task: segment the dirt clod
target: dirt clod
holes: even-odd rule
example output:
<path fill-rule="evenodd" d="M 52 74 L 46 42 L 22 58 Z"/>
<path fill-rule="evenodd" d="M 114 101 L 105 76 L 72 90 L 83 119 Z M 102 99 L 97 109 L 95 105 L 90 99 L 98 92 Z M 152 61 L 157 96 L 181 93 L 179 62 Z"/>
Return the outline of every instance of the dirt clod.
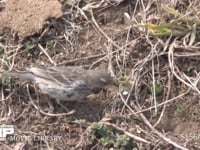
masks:
<path fill-rule="evenodd" d="M 8 28 L 17 33 L 19 37 L 26 37 L 34 34 L 40 31 L 48 18 L 58 18 L 62 16 L 63 14 L 61 7 L 62 8 L 61 4 L 56 0 L 33 0 L 35 1 L 30 0 L 26 1 L 22 0 L 8 0 L 6 2 L 4 10 L 0 13 L 0 33 L 4 32 L 6 28 Z"/>

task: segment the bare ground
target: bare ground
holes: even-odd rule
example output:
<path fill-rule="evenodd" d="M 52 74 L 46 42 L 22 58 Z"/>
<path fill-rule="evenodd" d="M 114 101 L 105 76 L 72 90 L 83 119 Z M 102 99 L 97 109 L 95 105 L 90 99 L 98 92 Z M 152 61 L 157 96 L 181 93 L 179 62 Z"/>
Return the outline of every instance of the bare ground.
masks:
<path fill-rule="evenodd" d="M 0 18 L 3 16 L 5 22 L 0 22 L 1 28 L 0 45 L 1 72 L 17 67 L 63 65 L 77 65 L 86 68 L 108 68 L 118 83 L 115 87 L 109 87 L 98 94 L 90 97 L 83 103 L 65 103 L 69 110 L 76 109 L 76 114 L 68 115 L 61 115 L 66 112 L 55 103 L 55 110 L 50 113 L 47 101 L 53 101 L 48 96 L 39 94 L 31 84 L 28 91 L 25 85 L 21 87 L 22 82 L 16 79 L 11 79 L 7 77 L 2 77 L 1 90 L 2 99 L 0 107 L 1 117 L 1 124 L 14 125 L 15 129 L 15 135 L 19 137 L 31 137 L 27 140 L 23 139 L 10 140 L 11 138 L 0 144 L 3 149 L 97 149 L 200 149 L 200 133 L 199 122 L 200 118 L 199 81 L 200 62 L 199 57 L 199 1 L 180 0 L 179 2 L 139 1 L 81 1 L 77 2 L 71 1 L 43 1 L 46 5 L 36 1 L 28 7 L 23 1 L 11 0 L 9 5 L 0 1 Z M 155 26 L 164 23 L 168 23 L 164 31 L 160 26 L 157 31 Z M 166 5 L 182 13 L 177 15 L 173 10 L 167 12 Z M 169 30 L 169 24 L 172 30 L 170 34 L 158 34 Z M 13 14 L 23 18 L 19 19 L 7 17 Z M 33 139 L 42 136 L 49 137 L 53 139 Z M 53 6 L 62 4 L 62 13 L 60 6 L 54 8 Z M 20 10 L 17 15 L 15 6 Z M 16 2 L 20 5 L 10 5 Z M 19 8 L 26 8 L 24 12 Z M 149 25 L 141 25 L 147 23 L 153 23 Z M 37 16 L 42 19 L 37 21 Z M 59 11 L 48 11 L 53 9 Z M 25 28 L 21 30 L 21 25 Z"/>

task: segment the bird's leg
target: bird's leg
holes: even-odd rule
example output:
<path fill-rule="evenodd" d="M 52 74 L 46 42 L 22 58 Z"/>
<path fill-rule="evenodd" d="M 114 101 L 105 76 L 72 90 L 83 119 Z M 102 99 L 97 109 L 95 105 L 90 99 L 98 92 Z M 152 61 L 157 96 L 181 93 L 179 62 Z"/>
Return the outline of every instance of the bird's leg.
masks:
<path fill-rule="evenodd" d="M 70 110 L 64 106 L 60 101 L 59 99 L 56 99 L 57 104 L 61 106 L 64 110 L 70 114 L 72 114 L 76 112 L 75 110 L 68 111 Z"/>
<path fill-rule="evenodd" d="M 54 109 L 54 107 L 51 100 L 50 99 L 48 95 L 43 95 L 43 97 L 48 104 L 49 108 L 48 113 L 53 113 Z M 38 106 L 39 104 L 39 97 L 38 86 L 37 88 L 36 84 L 34 84 L 34 87 L 38 101 Z"/>
<path fill-rule="evenodd" d="M 49 104 L 49 109 L 50 109 L 49 113 L 53 113 L 54 109 L 54 107 L 52 101 L 48 100 L 47 99 L 48 106 Z"/>
<path fill-rule="evenodd" d="M 38 106 L 39 104 L 39 94 L 38 89 L 36 85 L 37 84 L 33 84 L 34 90 L 36 94 L 37 100 Z"/>

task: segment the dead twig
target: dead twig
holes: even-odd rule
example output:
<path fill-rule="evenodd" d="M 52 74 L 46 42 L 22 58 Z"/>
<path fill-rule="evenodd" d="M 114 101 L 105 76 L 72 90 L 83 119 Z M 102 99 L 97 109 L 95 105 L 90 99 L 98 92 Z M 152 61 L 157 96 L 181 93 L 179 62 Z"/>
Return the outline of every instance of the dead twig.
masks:
<path fill-rule="evenodd" d="M 111 126 L 120 131 L 127 135 L 128 137 L 133 138 L 133 139 L 138 141 L 141 142 L 148 144 L 152 143 L 151 142 L 146 140 L 145 139 L 135 135 L 129 132 L 128 132 L 122 128 L 121 128 L 118 126 L 112 123 L 106 122 L 99 122 L 109 126 Z"/>
<path fill-rule="evenodd" d="M 38 48 L 39 46 L 40 50 L 42 50 L 42 52 L 46 55 L 50 62 L 54 65 L 56 65 L 56 64 L 46 51 L 42 46 L 41 44 L 38 44 Z"/>

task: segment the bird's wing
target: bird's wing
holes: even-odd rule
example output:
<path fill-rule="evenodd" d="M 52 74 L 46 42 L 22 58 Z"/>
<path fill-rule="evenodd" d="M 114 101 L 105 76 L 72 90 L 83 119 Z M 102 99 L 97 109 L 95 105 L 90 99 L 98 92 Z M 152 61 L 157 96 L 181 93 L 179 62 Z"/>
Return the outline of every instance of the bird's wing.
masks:
<path fill-rule="evenodd" d="M 52 67 L 32 67 L 15 70 L 9 72 L 8 75 L 15 76 L 21 78 L 22 80 L 26 80 L 37 83 L 44 82 L 52 83 L 52 85 L 56 84 L 64 87 L 81 90 L 88 89 L 87 82 L 86 77 L 87 79 L 87 71 L 84 69 L 80 67 L 73 66 L 56 66 Z"/>
<path fill-rule="evenodd" d="M 85 84 L 85 77 L 84 77 L 86 73 L 86 72 L 87 71 L 82 68 L 78 67 L 62 66 L 57 66 L 53 67 L 47 68 L 48 73 L 53 79 L 62 83 L 66 85 L 68 85 L 72 83 L 76 83 L 78 85 Z"/>
<path fill-rule="evenodd" d="M 31 72 L 38 78 L 42 78 L 50 81 L 51 82 L 57 82 L 55 83 L 59 84 L 66 86 L 69 86 L 74 83 L 76 86 L 80 86 L 86 84 L 85 81 L 86 70 L 85 70 L 82 68 L 73 66 L 53 66 L 55 67 L 40 68 L 32 67 L 28 69 L 27 70 Z"/>

